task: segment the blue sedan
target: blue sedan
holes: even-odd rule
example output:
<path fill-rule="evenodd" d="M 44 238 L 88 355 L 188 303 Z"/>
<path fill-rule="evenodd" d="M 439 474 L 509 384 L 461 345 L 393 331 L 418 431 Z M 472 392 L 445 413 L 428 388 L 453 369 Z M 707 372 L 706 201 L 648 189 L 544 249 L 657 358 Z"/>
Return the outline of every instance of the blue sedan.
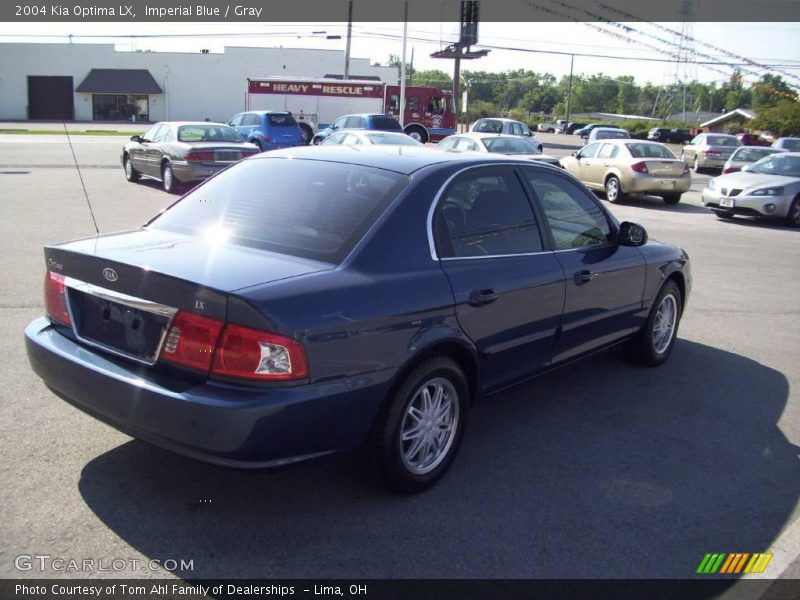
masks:
<path fill-rule="evenodd" d="M 473 403 L 504 388 L 603 349 L 623 343 L 631 360 L 657 366 L 670 356 L 691 285 L 688 255 L 678 247 L 649 240 L 642 226 L 619 221 L 575 178 L 551 165 L 490 155 L 449 153 L 406 147 L 322 147 L 279 150 L 241 161 L 197 187 L 141 228 L 46 247 L 45 314 L 26 327 L 27 353 L 33 369 L 57 395 L 87 413 L 135 437 L 195 459 L 232 467 L 273 467 L 364 447 L 390 486 L 405 492 L 421 491 L 439 479 L 453 462 Z"/>

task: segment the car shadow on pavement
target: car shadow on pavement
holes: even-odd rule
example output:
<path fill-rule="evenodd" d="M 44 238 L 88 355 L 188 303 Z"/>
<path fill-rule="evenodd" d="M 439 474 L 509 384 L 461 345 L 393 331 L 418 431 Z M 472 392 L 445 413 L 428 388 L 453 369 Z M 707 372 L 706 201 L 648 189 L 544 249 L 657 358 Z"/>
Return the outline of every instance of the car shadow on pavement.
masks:
<path fill-rule="evenodd" d="M 791 232 L 800 232 L 800 228 L 792 227 L 789 226 L 776 219 L 767 219 L 763 218 L 735 216 L 733 219 L 718 219 L 722 222 L 743 227 L 751 227 L 763 229 L 779 230 Z"/>
<path fill-rule="evenodd" d="M 471 578 L 691 578 L 707 552 L 764 552 L 786 524 L 800 496 L 798 448 L 787 441 L 777 424 L 787 401 L 789 386 L 784 374 L 740 355 L 681 339 L 670 360 L 659 368 L 641 368 L 625 362 L 618 351 L 609 352 L 489 398 L 473 408 L 462 448 L 450 472 L 437 486 L 419 496 L 397 496 L 377 486 L 348 458 L 273 472 L 246 472 L 222 469 L 185 459 L 133 440 L 91 460 L 83 469 L 78 487 L 87 505 L 115 535 L 151 560 L 193 560 L 193 569 L 175 572 L 183 578 L 325 577 Z"/>

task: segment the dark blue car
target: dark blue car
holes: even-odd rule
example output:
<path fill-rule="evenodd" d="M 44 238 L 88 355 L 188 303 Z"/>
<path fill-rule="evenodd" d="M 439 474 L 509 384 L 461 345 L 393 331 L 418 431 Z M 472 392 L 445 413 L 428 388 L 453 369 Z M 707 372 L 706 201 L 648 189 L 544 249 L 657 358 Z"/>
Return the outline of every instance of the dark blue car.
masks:
<path fill-rule="evenodd" d="M 291 113 L 278 111 L 251 111 L 238 114 L 228 121 L 228 125 L 236 130 L 242 137 L 246 141 L 256 145 L 262 151 L 272 150 L 306 145 L 308 142 L 304 137 L 302 130 Z"/>
<path fill-rule="evenodd" d="M 363 114 L 355 114 L 342 116 L 335 120 L 331 125 L 315 134 L 312 140 L 312 144 L 319 144 L 332 134 L 339 130 L 348 129 L 387 131 L 403 133 L 404 131 L 398 120 L 394 117 L 384 114 L 377 114 L 365 113 Z"/>
<path fill-rule="evenodd" d="M 46 316 L 31 322 L 25 333 L 31 367 L 56 394 L 87 413 L 131 435 L 177 453 L 216 464 L 240 467 L 270 467 L 365 447 L 384 477 L 399 491 L 420 491 L 439 478 L 452 462 L 464 432 L 470 406 L 480 398 L 585 355 L 623 342 L 630 358 L 646 365 L 658 365 L 670 355 L 691 285 L 688 256 L 680 248 L 649 240 L 641 225 L 618 222 L 588 189 L 561 169 L 532 161 L 404 147 L 320 147 L 277 151 L 241 161 L 197 187 L 141 228 L 46 247 Z"/>

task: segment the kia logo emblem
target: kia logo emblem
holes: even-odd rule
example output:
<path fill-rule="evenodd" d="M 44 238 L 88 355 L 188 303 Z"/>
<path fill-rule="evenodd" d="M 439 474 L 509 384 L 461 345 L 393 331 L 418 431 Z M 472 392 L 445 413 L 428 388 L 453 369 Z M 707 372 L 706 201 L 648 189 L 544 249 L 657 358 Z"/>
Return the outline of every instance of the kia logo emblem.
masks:
<path fill-rule="evenodd" d="M 103 275 L 105 279 L 111 282 L 115 282 L 118 278 L 118 274 L 114 269 L 110 268 L 105 268 L 103 271 Z"/>

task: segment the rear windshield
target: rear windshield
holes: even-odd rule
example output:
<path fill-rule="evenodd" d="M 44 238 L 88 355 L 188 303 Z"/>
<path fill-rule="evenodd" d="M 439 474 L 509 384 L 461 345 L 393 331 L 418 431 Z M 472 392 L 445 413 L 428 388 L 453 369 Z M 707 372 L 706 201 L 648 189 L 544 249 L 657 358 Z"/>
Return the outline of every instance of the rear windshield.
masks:
<path fill-rule="evenodd" d="M 150 223 L 152 227 L 291 255 L 334 263 L 339 263 L 355 246 L 408 181 L 406 177 L 395 173 L 356 165 L 300 159 L 265 158 L 237 163 L 189 193 Z"/>
<path fill-rule="evenodd" d="M 240 134 L 233 129 L 225 125 L 209 125 L 199 124 L 197 125 L 183 125 L 178 127 L 178 141 L 185 142 L 242 142 L 243 140 Z"/>
<path fill-rule="evenodd" d="M 707 144 L 713 146 L 726 146 L 730 147 L 742 145 L 735 137 L 719 136 L 715 136 L 709 135 L 707 138 Z"/>
<path fill-rule="evenodd" d="M 488 119 L 480 120 L 474 125 L 473 131 L 477 132 L 494 133 L 501 133 L 503 126 L 501 121 L 499 121 Z"/>
<path fill-rule="evenodd" d="M 371 143 L 382 145 L 397 145 L 420 146 L 423 144 L 404 134 L 374 133 L 369 133 L 367 136 Z"/>
<path fill-rule="evenodd" d="M 792 151 L 796 151 L 800 150 L 800 139 L 784 139 L 782 143 L 782 147 L 788 150 Z"/>
<path fill-rule="evenodd" d="M 595 135 L 595 139 L 626 139 L 630 137 L 627 131 L 621 130 L 614 130 L 608 131 L 602 130 L 598 130 Z"/>
<path fill-rule="evenodd" d="M 398 120 L 392 117 L 386 116 L 373 116 L 372 118 L 373 128 L 380 130 L 403 130 Z"/>
<path fill-rule="evenodd" d="M 633 158 L 652 158 L 675 159 L 674 154 L 665 146 L 655 144 L 633 143 L 625 144 Z"/>
<path fill-rule="evenodd" d="M 735 151 L 734 155 L 732 155 L 731 160 L 740 161 L 753 162 L 771 154 L 779 152 L 779 150 L 775 149 L 752 147 L 743 147 Z"/>
<path fill-rule="evenodd" d="M 492 153 L 511 154 L 540 154 L 539 150 L 523 138 L 511 137 L 496 137 L 498 138 L 489 137 L 481 140 L 488 151 Z"/>
<path fill-rule="evenodd" d="M 274 126 L 296 126 L 297 123 L 291 114 L 266 114 L 269 125 Z"/>

